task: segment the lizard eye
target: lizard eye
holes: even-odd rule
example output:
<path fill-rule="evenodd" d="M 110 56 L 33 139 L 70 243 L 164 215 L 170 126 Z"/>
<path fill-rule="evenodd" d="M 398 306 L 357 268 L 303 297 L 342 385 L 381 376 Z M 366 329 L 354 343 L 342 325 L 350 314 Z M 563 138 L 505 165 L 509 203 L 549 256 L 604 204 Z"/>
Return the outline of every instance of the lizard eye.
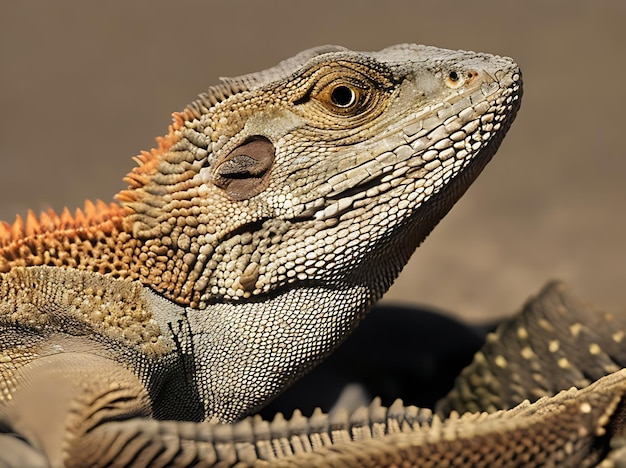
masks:
<path fill-rule="evenodd" d="M 294 111 L 299 113 L 315 127 L 321 124 L 326 128 L 352 128 L 374 119 L 383 111 L 393 92 L 395 84 L 387 74 L 385 68 L 380 64 L 372 67 L 350 62 L 339 62 L 331 65 L 321 65 L 308 71 L 302 78 L 302 83 L 292 102 Z"/>
<path fill-rule="evenodd" d="M 351 114 L 353 115 L 361 112 L 366 108 L 369 100 L 369 95 L 371 91 L 370 87 L 365 84 L 358 84 L 341 80 L 339 80 L 328 84 L 321 89 L 315 96 L 317 100 L 330 110 L 341 115 Z"/>
<path fill-rule="evenodd" d="M 357 102 L 357 94 L 355 90 L 345 85 L 337 85 L 330 93 L 330 98 L 333 104 L 340 108 L 345 108 L 349 107 L 353 105 Z"/>

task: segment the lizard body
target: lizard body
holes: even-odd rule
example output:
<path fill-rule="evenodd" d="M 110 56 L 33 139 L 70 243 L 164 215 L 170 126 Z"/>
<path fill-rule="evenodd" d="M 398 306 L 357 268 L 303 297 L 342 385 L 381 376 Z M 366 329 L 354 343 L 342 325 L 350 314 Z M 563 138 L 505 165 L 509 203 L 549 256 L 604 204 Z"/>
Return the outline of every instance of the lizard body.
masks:
<path fill-rule="evenodd" d="M 521 95 L 521 74 L 510 58 L 401 44 L 373 54 L 329 46 L 308 50 L 264 72 L 223 80 L 179 113 L 157 149 L 137 156 L 138 166 L 127 175 L 128 188 L 115 197 L 122 204 L 86 203 L 84 211 L 28 215 L 0 228 L 0 430 L 18 433 L 54 467 L 99 462 L 125 465 L 210 463 L 207 449 L 175 433 L 186 425 L 135 421 L 134 417 L 193 421 L 234 422 L 257 409 L 334 350 L 385 291 L 416 248 L 474 180 L 494 154 L 517 112 Z M 618 373 L 585 391 L 556 396 L 551 404 L 575 408 L 567 414 L 581 416 L 580 405 L 559 402 L 584 400 L 589 393 L 602 401 L 589 420 L 590 433 L 599 432 L 616 408 L 624 377 Z M 497 431 L 503 414 L 487 418 L 486 431 Z M 397 449 L 405 443 L 392 436 L 389 446 Z M 512 410 L 513 429 L 521 410 Z M 540 418 L 529 419 L 540 430 Z"/>
<path fill-rule="evenodd" d="M 175 116 L 169 134 L 159 140 L 159 148 L 136 158 L 140 165 L 128 174 L 129 189 L 116 195 L 122 206 L 89 203 L 75 215 L 46 213 L 38 221 L 32 213 L 1 230 L 0 271 L 43 265 L 75 271 L 83 271 L 144 284 L 146 297 L 162 303 L 153 307 L 163 315 L 155 319 L 162 339 L 170 351 L 177 345 L 204 349 L 191 358 L 196 396 L 193 408 L 178 414 L 183 419 L 233 421 L 262 404 L 334 349 L 388 287 L 417 246 L 489 161 L 516 113 L 521 89 L 519 69 L 511 60 L 483 54 L 450 51 L 429 47 L 400 45 L 369 55 L 331 46 L 308 50 L 265 72 L 224 80 Z M 84 313 L 81 320 L 90 328 L 99 317 Z M 109 321 L 95 325 L 107 329 Z M 115 326 L 106 333 L 119 333 Z"/>

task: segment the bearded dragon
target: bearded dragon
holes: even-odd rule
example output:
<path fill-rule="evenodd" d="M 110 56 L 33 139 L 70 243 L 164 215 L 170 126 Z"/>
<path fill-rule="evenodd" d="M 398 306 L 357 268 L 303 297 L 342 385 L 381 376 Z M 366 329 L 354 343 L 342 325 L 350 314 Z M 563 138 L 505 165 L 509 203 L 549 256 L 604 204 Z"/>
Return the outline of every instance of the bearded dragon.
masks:
<path fill-rule="evenodd" d="M 294 460 L 280 441 L 265 438 L 269 452 L 255 446 L 249 423 L 230 424 L 252 414 L 330 354 L 341 343 L 392 283 L 410 256 L 490 161 L 518 111 L 522 90 L 520 69 L 509 57 L 402 44 L 369 54 L 332 46 L 312 48 L 263 72 L 222 80 L 179 113 L 156 149 L 136 156 L 137 166 L 125 177 L 129 187 L 116 195 L 117 203 L 87 202 L 82 210 L 32 214 L 0 227 L 0 431 L 12 435 L 15 453 L 30 453 L 33 462 L 58 466 L 145 466 L 280 462 L 307 465 L 315 455 L 328 462 L 327 445 L 345 454 L 362 451 L 356 436 L 331 438 L 333 427 L 320 436 L 297 416 L 285 427 L 323 442 L 300 443 Z M 419 427 L 404 428 L 401 417 L 382 433 L 429 441 L 436 453 L 456 453 L 445 445 L 458 434 L 505 434 L 523 427 L 542 432 L 542 408 L 555 407 L 572 417 L 575 440 L 564 434 L 561 454 L 588 450 L 588 435 L 600 432 L 617 406 L 625 385 L 622 372 L 613 373 L 584 390 L 562 394 L 494 416 L 447 417 L 444 423 L 419 411 Z M 404 448 L 407 441 L 397 436 L 371 443 L 392 452 L 391 460 L 427 460 Z M 213 436 L 231 430 L 229 441 Z M 497 353 L 496 368 L 507 359 Z"/>

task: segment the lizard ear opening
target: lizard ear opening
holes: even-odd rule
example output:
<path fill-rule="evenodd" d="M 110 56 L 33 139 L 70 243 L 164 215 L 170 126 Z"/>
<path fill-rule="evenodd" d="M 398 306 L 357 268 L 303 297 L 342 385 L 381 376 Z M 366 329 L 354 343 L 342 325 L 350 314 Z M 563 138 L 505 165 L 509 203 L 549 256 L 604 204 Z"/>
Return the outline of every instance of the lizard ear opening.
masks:
<path fill-rule="evenodd" d="M 215 171 L 213 180 L 214 184 L 224 190 L 233 200 L 243 200 L 248 199 L 262 192 L 269 184 L 271 171 L 275 158 L 275 149 L 272 143 L 266 138 L 262 136 L 255 136 L 250 138 L 233 150 L 219 161 Z"/>

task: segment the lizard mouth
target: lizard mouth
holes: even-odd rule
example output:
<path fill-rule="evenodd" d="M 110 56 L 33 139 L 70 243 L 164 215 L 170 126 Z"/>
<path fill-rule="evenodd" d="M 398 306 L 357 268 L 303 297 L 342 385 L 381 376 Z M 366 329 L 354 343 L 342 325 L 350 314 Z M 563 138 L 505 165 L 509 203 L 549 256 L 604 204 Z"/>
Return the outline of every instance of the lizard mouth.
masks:
<path fill-rule="evenodd" d="M 339 193 L 325 197 L 321 206 L 301 215 L 300 218 L 314 219 L 320 221 L 326 221 L 330 219 L 339 219 L 344 213 L 348 213 L 354 208 L 354 204 L 358 201 L 367 198 L 368 191 L 373 190 L 380 191 L 379 189 L 386 174 L 379 174 L 369 178 L 354 186 Z"/>

